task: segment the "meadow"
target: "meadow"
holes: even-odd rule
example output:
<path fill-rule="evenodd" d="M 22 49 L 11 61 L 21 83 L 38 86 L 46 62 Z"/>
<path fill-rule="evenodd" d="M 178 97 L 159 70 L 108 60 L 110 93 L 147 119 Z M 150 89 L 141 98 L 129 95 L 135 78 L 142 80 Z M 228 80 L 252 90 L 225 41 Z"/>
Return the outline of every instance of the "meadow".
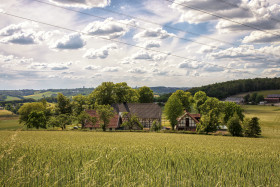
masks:
<path fill-rule="evenodd" d="M 56 131 L 10 131 L 4 130 L 0 131 L 0 186 L 280 186 L 280 123 L 277 119 L 280 112 L 279 107 L 253 106 L 245 106 L 245 116 L 258 116 L 262 121 L 263 136 L 259 138 L 252 138 L 206 135 L 155 133 L 123 132 Z"/>

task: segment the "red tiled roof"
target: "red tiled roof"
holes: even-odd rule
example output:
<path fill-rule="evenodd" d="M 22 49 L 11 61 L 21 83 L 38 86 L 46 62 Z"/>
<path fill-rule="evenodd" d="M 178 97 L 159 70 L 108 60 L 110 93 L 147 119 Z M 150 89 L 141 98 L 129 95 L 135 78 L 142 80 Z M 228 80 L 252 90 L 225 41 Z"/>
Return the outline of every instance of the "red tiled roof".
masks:
<path fill-rule="evenodd" d="M 115 114 L 110 120 L 109 124 L 108 124 L 107 128 L 118 128 L 119 115 L 117 114 Z M 86 123 L 85 127 L 88 128 L 101 128 L 100 125 L 100 121 L 98 120 L 95 125 L 89 124 L 91 123 Z M 99 119 L 99 116 L 95 110 L 88 110 L 86 111 L 90 116 L 95 117 L 98 119 Z"/>

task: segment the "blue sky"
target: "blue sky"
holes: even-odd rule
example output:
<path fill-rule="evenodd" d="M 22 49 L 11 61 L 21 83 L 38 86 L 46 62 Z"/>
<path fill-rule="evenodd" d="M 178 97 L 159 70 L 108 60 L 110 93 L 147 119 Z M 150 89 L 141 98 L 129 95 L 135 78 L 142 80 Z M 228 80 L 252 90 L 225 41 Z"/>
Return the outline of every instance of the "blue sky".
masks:
<path fill-rule="evenodd" d="M 280 41 L 280 0 L 236 0 L 230 1 L 231 5 L 222 0 L 175 0 L 171 3 L 167 0 L 75 0 L 39 0 L 51 4 L 49 5 L 31 0 L 13 0 L 0 3 L 0 89 L 35 89 L 58 88 L 95 87 L 105 81 L 121 82 L 125 81 L 131 86 L 179 86 L 190 87 L 237 79 L 261 77 L 280 77 L 279 59 Z M 36 22 L 38 21 L 73 30 L 66 30 L 41 24 Z M 6 13 L 35 20 L 35 22 L 25 20 L 6 15 Z M 66 9 L 92 14 L 91 16 L 67 10 Z M 207 13 L 191 9 L 185 6 L 196 8 Z M 219 15 L 226 19 L 218 18 L 209 14 Z M 241 24 L 252 26 L 246 27 Z M 93 17 L 98 16 L 105 19 Z M 113 13 L 107 10 L 118 12 Z M 261 27 L 261 31 L 256 29 Z"/>

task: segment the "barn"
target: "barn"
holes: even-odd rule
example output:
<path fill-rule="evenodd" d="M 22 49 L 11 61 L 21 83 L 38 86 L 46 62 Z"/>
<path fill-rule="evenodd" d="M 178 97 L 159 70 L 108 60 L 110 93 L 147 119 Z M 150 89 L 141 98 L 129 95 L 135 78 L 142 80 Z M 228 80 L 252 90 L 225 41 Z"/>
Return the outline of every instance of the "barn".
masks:
<path fill-rule="evenodd" d="M 109 126 L 108 124 L 107 130 L 119 130 L 124 129 L 121 125 L 124 119 L 123 120 L 122 114 L 125 112 L 136 115 L 143 126 L 145 128 L 150 128 L 152 125 L 153 121 L 157 121 L 157 122 L 161 123 L 161 116 L 162 110 L 161 112 L 161 107 L 154 103 L 123 103 L 119 104 L 113 104 L 112 107 L 113 107 L 115 111 L 115 115 L 114 116 L 110 121 Z M 86 123 L 85 128 L 96 129 L 101 128 L 100 123 L 98 120 L 95 126 L 89 123 Z M 98 118 L 98 113 L 94 110 L 87 110 L 86 112 L 90 115 Z"/>
<path fill-rule="evenodd" d="M 279 103 L 280 101 L 280 94 L 270 94 L 272 95 L 267 95 L 267 96 L 264 100 L 268 102 L 266 103 Z"/>
<path fill-rule="evenodd" d="M 199 121 L 201 116 L 200 114 L 192 114 L 186 111 L 185 112 L 182 116 L 177 119 L 178 123 L 178 125 L 176 127 L 177 130 L 196 131 L 196 124 L 200 122 Z"/>

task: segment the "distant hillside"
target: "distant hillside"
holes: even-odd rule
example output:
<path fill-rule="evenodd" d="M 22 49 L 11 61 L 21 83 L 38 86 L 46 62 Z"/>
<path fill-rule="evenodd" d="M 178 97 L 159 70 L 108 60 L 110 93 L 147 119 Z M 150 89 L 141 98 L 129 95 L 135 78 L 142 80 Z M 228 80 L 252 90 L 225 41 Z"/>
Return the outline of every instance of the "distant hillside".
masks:
<path fill-rule="evenodd" d="M 194 94 L 198 91 L 202 91 L 206 92 L 207 95 L 211 97 L 215 97 L 221 99 L 223 99 L 230 96 L 247 92 L 259 91 L 266 90 L 279 90 L 280 88 L 280 78 L 256 78 L 254 79 L 246 79 L 230 81 L 219 83 L 217 83 L 205 86 L 200 87 L 196 87 L 189 90 L 187 90 L 193 94 Z"/>
<path fill-rule="evenodd" d="M 267 97 L 267 95 L 276 94 L 280 94 L 280 90 L 266 90 L 262 91 L 259 91 L 247 92 L 235 95 L 232 96 L 234 97 L 238 97 L 242 98 L 246 95 L 249 94 L 257 93 L 264 96 L 265 97 Z"/>
<path fill-rule="evenodd" d="M 158 94 L 162 95 L 160 94 L 172 93 L 178 90 L 184 90 L 184 91 L 189 89 L 191 88 L 185 87 L 168 87 L 160 86 L 158 87 L 150 87 L 152 91 L 153 89 L 154 94 Z"/>

